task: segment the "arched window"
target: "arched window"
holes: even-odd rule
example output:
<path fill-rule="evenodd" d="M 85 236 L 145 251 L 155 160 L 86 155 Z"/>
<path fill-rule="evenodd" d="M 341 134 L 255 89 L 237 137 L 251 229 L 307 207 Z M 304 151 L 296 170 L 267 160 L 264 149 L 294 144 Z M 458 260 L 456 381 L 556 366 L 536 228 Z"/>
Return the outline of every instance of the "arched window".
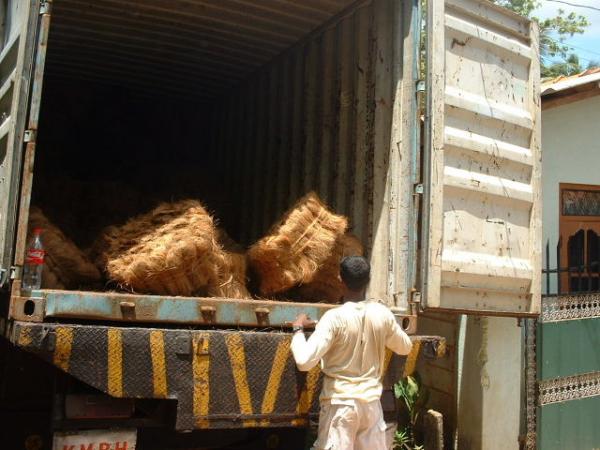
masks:
<path fill-rule="evenodd" d="M 600 291 L 600 186 L 561 184 L 560 189 L 560 265 L 563 272 L 560 278 L 560 289 L 562 293 L 574 293 L 579 292 Z"/>
<path fill-rule="evenodd" d="M 581 267 L 585 265 L 585 234 L 584 230 L 578 230 L 576 233 L 568 237 L 568 242 L 567 246 L 568 250 L 568 268 L 573 271 L 578 271 Z"/>

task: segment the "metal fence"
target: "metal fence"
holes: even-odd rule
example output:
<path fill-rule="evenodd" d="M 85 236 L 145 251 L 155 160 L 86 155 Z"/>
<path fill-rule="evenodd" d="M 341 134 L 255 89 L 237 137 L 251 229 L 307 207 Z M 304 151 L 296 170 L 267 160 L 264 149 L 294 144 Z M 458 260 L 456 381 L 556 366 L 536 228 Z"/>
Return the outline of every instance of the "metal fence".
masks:
<path fill-rule="evenodd" d="M 561 239 L 559 240 L 556 249 L 555 258 L 552 258 L 550 242 L 548 241 L 545 248 L 545 266 L 542 271 L 545 290 L 544 297 L 552 297 L 568 294 L 579 294 L 600 293 L 600 258 L 597 253 L 585 248 L 582 242 L 569 240 L 566 250 Z"/>

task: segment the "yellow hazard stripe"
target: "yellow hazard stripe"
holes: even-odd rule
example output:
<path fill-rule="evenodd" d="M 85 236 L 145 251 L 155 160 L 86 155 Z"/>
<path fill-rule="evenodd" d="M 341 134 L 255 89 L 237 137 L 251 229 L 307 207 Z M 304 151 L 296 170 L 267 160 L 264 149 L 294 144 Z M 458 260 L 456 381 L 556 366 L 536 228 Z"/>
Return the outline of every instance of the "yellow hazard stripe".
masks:
<path fill-rule="evenodd" d="M 162 331 L 154 330 L 150 334 L 150 349 L 153 373 L 153 389 L 155 398 L 167 398 L 167 381 L 165 355 L 164 335 Z"/>
<path fill-rule="evenodd" d="M 73 336 L 73 329 L 68 327 L 56 327 L 56 343 L 53 358 L 53 363 L 63 371 L 68 372 L 72 348 Z"/>
<path fill-rule="evenodd" d="M 249 415 L 253 414 L 253 410 L 249 385 L 247 379 L 245 352 L 241 335 L 236 333 L 232 333 L 225 338 L 231 363 L 233 376 L 235 384 L 241 414 L 245 415 Z M 244 420 L 242 425 L 249 427 L 257 425 L 255 420 Z"/>
<path fill-rule="evenodd" d="M 261 410 L 261 414 L 268 414 L 273 412 L 274 410 L 283 373 L 285 369 L 289 354 L 290 348 L 290 341 L 286 339 L 279 342 L 275 354 L 265 393 L 263 399 Z M 268 426 L 269 422 L 268 420 L 261 421 L 261 425 Z"/>
<path fill-rule="evenodd" d="M 297 414 L 304 414 L 308 413 L 312 404 L 316 388 L 320 375 L 320 369 L 319 364 L 310 370 L 307 375 L 305 385 L 300 395 L 297 407 Z"/>
<path fill-rule="evenodd" d="M 31 329 L 27 327 L 22 327 L 24 328 L 20 328 L 18 343 L 19 346 L 26 347 L 32 344 L 32 342 Z"/>
<path fill-rule="evenodd" d="M 121 330 L 116 328 L 112 328 L 108 330 L 108 349 L 107 353 L 108 365 L 108 379 L 107 384 L 109 396 L 117 397 L 123 397 L 123 384 L 122 363 L 123 356 L 122 337 Z"/>
<path fill-rule="evenodd" d="M 210 359 L 209 357 L 210 333 L 201 333 L 193 342 L 193 379 L 194 383 L 193 392 L 193 411 L 196 418 L 198 428 L 209 428 L 209 422 L 206 418 L 209 413 L 210 389 L 209 379 Z"/>
<path fill-rule="evenodd" d="M 405 377 L 413 374 L 415 370 L 418 358 L 421 345 L 421 341 L 413 341 L 413 345 L 411 350 L 409 354 L 406 359 L 404 368 L 403 373 L 403 377 Z"/>

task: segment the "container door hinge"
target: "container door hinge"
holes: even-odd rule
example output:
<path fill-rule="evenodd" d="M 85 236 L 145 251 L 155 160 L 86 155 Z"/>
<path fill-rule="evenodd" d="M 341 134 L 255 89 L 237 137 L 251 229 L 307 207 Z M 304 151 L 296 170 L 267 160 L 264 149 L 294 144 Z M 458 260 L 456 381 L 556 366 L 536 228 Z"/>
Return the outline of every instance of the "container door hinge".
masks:
<path fill-rule="evenodd" d="M 410 306 L 411 314 L 416 315 L 418 314 L 420 308 L 421 302 L 421 292 L 416 289 L 413 288 L 410 293 L 409 306 Z"/>
<path fill-rule="evenodd" d="M 422 195 L 424 191 L 424 187 L 422 183 L 419 183 L 414 185 L 414 194 L 421 195 Z"/>
<path fill-rule="evenodd" d="M 20 266 L 11 266 L 10 271 L 10 278 L 11 280 L 20 279 L 22 278 L 22 267 Z"/>
<path fill-rule="evenodd" d="M 21 271 L 19 267 L 15 266 L 11 266 L 10 269 L 2 268 L 0 268 L 0 287 L 4 287 L 7 283 L 9 279 L 13 280 L 20 276 Z"/>
<path fill-rule="evenodd" d="M 29 130 L 25 130 L 24 135 L 24 142 L 27 143 L 31 142 L 35 142 L 36 137 L 36 133 L 35 130 L 27 129 Z"/>
<path fill-rule="evenodd" d="M 49 0 L 41 0 L 40 3 L 40 5 L 39 14 L 42 15 L 46 14 L 50 14 L 51 10 L 51 1 Z"/>
<path fill-rule="evenodd" d="M 424 80 L 418 80 L 416 84 L 416 94 L 423 93 L 426 91 L 426 81 Z"/>

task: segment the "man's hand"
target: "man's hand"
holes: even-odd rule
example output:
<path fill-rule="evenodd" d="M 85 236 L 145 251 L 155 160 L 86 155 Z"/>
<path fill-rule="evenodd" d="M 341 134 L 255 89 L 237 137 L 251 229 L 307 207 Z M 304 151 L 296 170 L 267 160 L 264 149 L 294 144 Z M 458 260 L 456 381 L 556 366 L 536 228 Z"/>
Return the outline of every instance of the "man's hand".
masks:
<path fill-rule="evenodd" d="M 315 325 L 316 321 L 311 320 L 306 313 L 300 313 L 296 318 L 292 324 L 292 326 L 297 327 L 311 327 Z"/>

